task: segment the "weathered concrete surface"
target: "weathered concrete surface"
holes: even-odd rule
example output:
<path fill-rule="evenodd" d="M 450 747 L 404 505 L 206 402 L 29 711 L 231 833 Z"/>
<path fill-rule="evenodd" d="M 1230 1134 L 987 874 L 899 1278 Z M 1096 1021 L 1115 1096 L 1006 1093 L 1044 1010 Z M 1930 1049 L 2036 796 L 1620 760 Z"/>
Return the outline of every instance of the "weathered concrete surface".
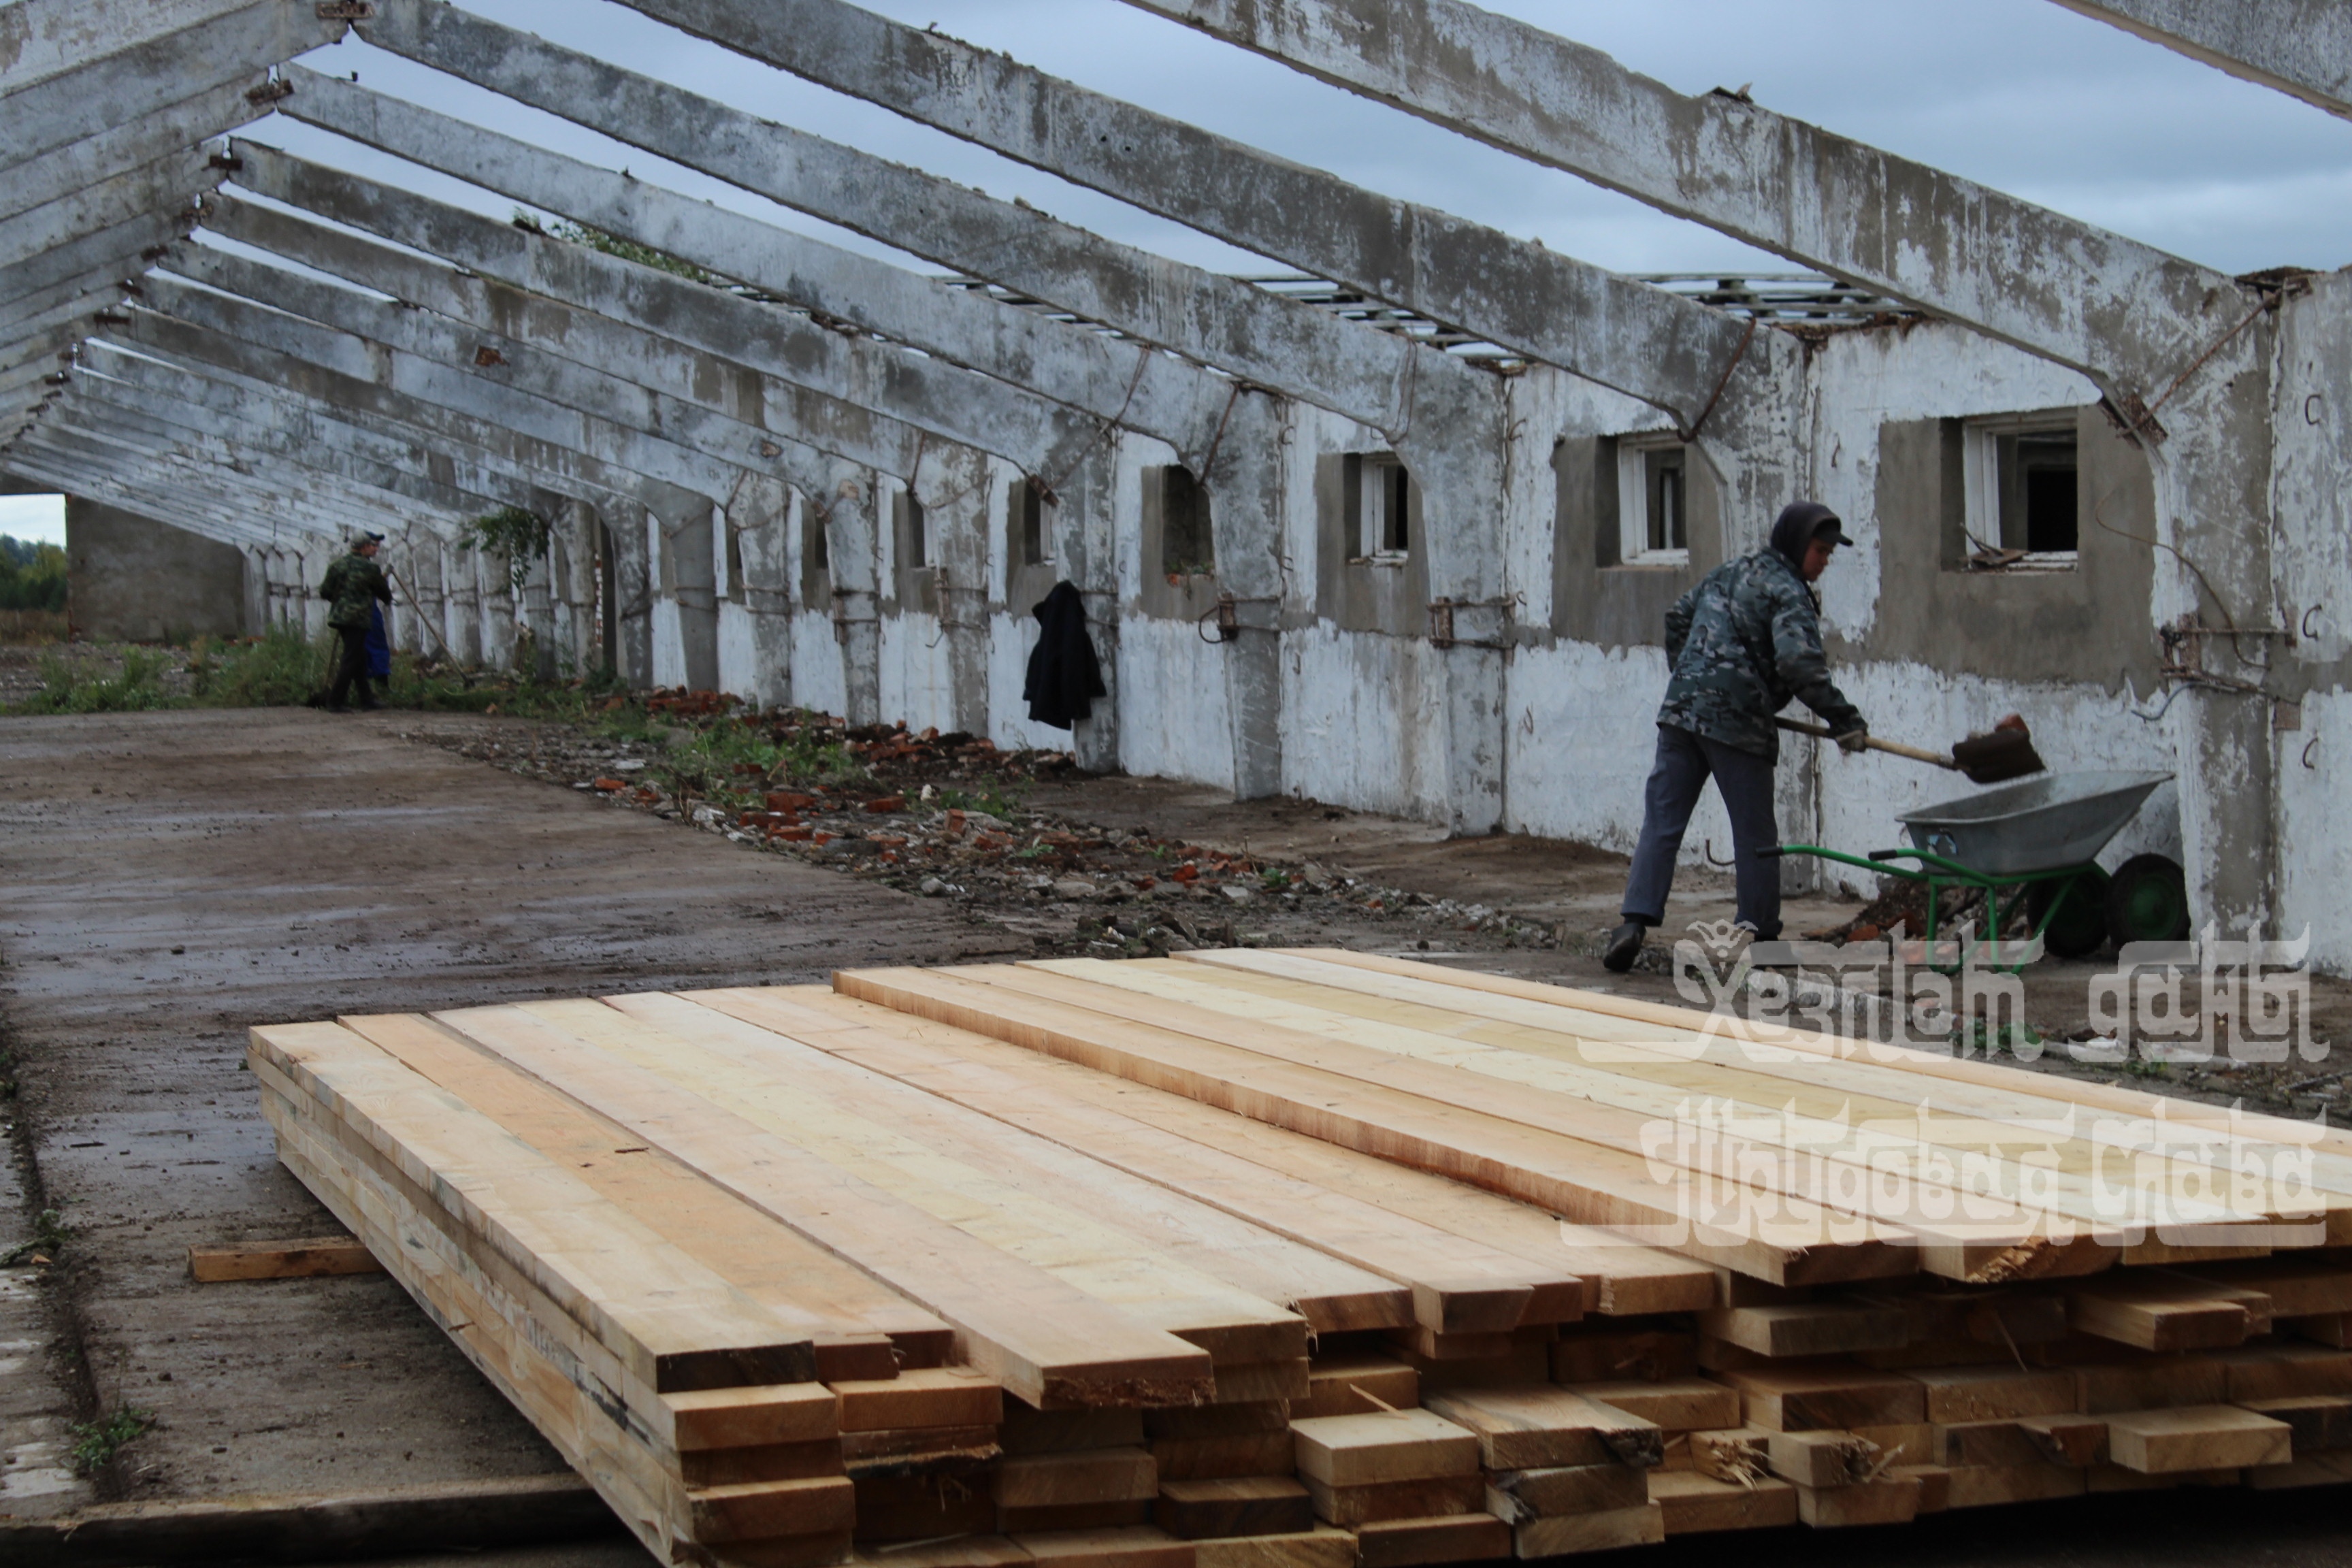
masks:
<path fill-rule="evenodd" d="M 2056 0 L 2067 8 L 2103 21 L 2232 74 L 2286 93 L 2337 115 L 2352 118 L 2352 10 L 2337 0 Z"/>
<path fill-rule="evenodd" d="M 69 498 L 67 508 L 69 616 L 78 630 L 87 637 L 152 641 L 173 636 L 236 636 L 243 632 L 244 569 L 242 553 L 235 547 L 161 521 L 79 498 Z"/>
<path fill-rule="evenodd" d="M 162 1424 L 126 1449 L 108 1487 L 123 1497 L 309 1491 L 551 1471 L 561 1462 L 385 1278 L 207 1287 L 188 1282 L 184 1250 L 191 1243 L 319 1234 L 334 1224 L 278 1163 L 240 1057 L 253 1022 L 614 990 L 816 980 L 841 963 L 952 961 L 1005 952 L 1006 939 L 917 900 L 776 858 L 754 856 L 396 739 L 394 724 L 290 710 L 0 721 L 0 935 L 26 1121 L 48 1200 L 75 1229 L 58 1276 L 82 1327 L 82 1352 L 99 1407 L 136 1405 Z"/>

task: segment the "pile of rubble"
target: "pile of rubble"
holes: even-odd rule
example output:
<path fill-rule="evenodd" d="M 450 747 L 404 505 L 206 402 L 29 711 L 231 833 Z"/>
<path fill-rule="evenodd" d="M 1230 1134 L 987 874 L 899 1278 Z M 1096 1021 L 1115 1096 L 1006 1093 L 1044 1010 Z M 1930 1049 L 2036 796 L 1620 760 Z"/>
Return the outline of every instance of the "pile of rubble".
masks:
<path fill-rule="evenodd" d="M 566 783 L 622 806 L 929 897 L 950 899 L 1031 931 L 1042 949 L 1130 954 L 1175 952 L 1203 946 L 1255 945 L 1272 929 L 1340 918 L 1479 935 L 1499 947 L 1554 946 L 1556 934 L 1488 908 L 1385 887 L 1308 861 L 1290 862 L 1152 833 L 1075 822 L 1025 806 L 1032 783 L 1076 775 L 1074 759 L 1060 751 L 1003 751 L 983 737 L 881 725 L 852 728 L 835 716 L 793 711 L 742 712 L 714 694 L 664 691 L 646 701 L 649 715 L 679 724 L 655 739 L 611 739 L 557 726 L 537 726 L 525 736 L 471 728 L 457 734 L 421 729 L 408 734 L 551 783 Z M 740 761 L 719 740 L 739 732 L 760 737 Z"/>

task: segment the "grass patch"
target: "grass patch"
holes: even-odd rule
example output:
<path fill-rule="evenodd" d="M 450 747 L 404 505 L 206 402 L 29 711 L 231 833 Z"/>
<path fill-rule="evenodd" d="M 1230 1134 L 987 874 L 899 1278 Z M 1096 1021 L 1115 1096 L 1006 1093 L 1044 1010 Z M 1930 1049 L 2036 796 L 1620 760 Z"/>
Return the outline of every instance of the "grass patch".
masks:
<path fill-rule="evenodd" d="M 163 650 L 137 647 L 127 649 L 119 673 L 100 677 L 62 654 L 43 654 L 38 663 L 41 689 L 16 709 L 20 712 L 35 714 L 76 714 L 144 710 L 174 705 L 176 700 L 163 687 L 161 679 L 174 660 Z"/>
<path fill-rule="evenodd" d="M 47 646 L 66 640 L 68 629 L 68 616 L 62 609 L 0 607 L 0 646 Z"/>
<path fill-rule="evenodd" d="M 1008 822 L 1015 821 L 1025 813 L 1026 788 L 1019 785 L 1008 787 L 989 785 L 970 791 L 950 787 L 941 787 L 936 792 L 936 802 L 944 809 L 980 812 Z"/>
<path fill-rule="evenodd" d="M 755 808 L 767 791 L 790 785 L 847 788 L 872 786 L 874 780 L 845 745 L 786 732 L 794 725 L 767 727 L 732 716 L 708 721 L 683 743 L 673 747 L 651 771 L 677 797 L 698 796 L 733 809 Z"/>
<path fill-rule="evenodd" d="M 53 1258 L 63 1249 L 72 1235 L 70 1227 L 63 1224 L 58 1210 L 46 1208 L 37 1216 L 34 1237 L 0 1257 L 0 1267 L 14 1267 L 38 1254 Z"/>
<path fill-rule="evenodd" d="M 154 1426 L 157 1420 L 152 1415 L 124 1405 L 98 1421 L 76 1426 L 71 1429 L 74 1441 L 69 1452 L 77 1473 L 87 1477 L 110 1462 L 123 1447 Z"/>
<path fill-rule="evenodd" d="M 191 701 L 196 706 L 225 708 L 299 706 L 330 684 L 335 641 L 325 635 L 314 639 L 289 626 L 279 626 L 258 638 L 226 641 L 200 640 L 192 650 L 187 667 L 191 680 Z"/>

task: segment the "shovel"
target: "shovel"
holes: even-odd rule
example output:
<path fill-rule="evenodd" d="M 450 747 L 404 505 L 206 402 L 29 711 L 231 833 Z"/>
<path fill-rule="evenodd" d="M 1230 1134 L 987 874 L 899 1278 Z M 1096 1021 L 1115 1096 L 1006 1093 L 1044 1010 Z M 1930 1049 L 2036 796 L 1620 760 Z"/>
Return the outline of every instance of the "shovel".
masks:
<path fill-rule="evenodd" d="M 2046 764 L 2033 747 L 2027 726 L 2020 715 L 2006 716 L 1988 733 L 1972 736 L 1955 745 L 1948 755 L 1871 736 L 1864 741 L 1866 748 L 1962 773 L 1971 782 L 1981 784 L 1996 784 L 2046 771 Z M 1780 729 L 1822 739 L 1835 739 L 1829 728 L 1778 717 L 1774 721 Z"/>

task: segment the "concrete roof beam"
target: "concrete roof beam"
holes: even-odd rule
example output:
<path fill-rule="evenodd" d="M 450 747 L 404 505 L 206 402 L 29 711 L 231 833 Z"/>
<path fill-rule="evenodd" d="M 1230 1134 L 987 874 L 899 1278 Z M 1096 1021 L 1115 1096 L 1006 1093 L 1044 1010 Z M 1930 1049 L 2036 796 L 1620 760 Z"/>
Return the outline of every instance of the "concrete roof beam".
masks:
<path fill-rule="evenodd" d="M 2069 9 L 2112 25 L 2231 74 L 2287 94 L 2340 117 L 2352 118 L 2352 6 L 2344 0 L 2056 0 Z"/>
<path fill-rule="evenodd" d="M 1244 247 L 1432 317 L 1669 411 L 1685 425 L 1696 420 L 1748 339 L 1742 323 L 1727 314 L 1442 211 L 1402 201 L 1047 74 L 1007 57 L 832 0 L 787 0 L 754 5 L 737 0 L 624 0 L 635 9 L 739 52 Z"/>
<path fill-rule="evenodd" d="M 385 0 L 361 30 L 369 42 L 950 268 L 969 272 L 1300 399 L 1381 427 L 1397 427 L 1409 399 L 1465 395 L 1474 382 L 1492 395 L 1493 379 L 1447 356 L 1236 280 L 1115 242 L 1035 211 L 758 117 L 446 5 Z"/>
<path fill-rule="evenodd" d="M 2245 313 L 2249 294 L 2226 275 L 1971 182 L 1833 134 L 1723 92 L 1690 97 L 1627 68 L 1604 53 L 1456 0 L 1125 0 L 1328 81 L 1536 162 L 1560 168 L 1812 268 L 1876 289 L 2090 375 L 2119 400 L 2157 392 Z"/>
<path fill-rule="evenodd" d="M 0 97 L 0 145 L 8 148 L 12 161 L 26 160 L 93 136 L 230 80 L 245 79 L 341 37 L 347 24 L 320 17 L 317 5 L 303 0 L 250 0 L 241 6 L 193 8 L 194 24 L 159 36 L 139 15 L 144 7 L 119 3 L 93 7 L 94 18 L 121 24 L 111 34 L 100 27 L 89 47 L 75 50 L 71 65 Z"/>

